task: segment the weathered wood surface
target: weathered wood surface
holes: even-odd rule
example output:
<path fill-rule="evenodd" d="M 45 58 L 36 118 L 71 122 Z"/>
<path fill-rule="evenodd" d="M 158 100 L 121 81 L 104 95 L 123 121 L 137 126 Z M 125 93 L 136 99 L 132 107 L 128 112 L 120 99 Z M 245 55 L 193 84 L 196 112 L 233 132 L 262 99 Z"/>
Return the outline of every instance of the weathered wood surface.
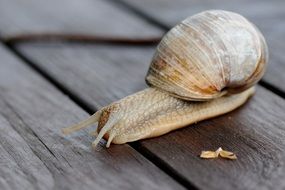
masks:
<path fill-rule="evenodd" d="M 140 146 L 155 155 L 181 176 L 196 186 L 202 189 L 270 189 L 274 187 L 285 188 L 284 178 L 285 172 L 284 160 L 285 132 L 285 101 L 262 87 L 258 87 L 256 95 L 243 107 L 231 113 L 221 117 L 200 123 L 154 139 L 141 141 Z M 26 57 L 80 98 L 88 101 L 93 107 L 97 108 L 146 87 L 143 79 L 153 52 L 153 48 L 143 47 L 133 47 L 102 45 L 67 45 L 44 44 L 31 43 L 16 46 Z M 215 160 L 201 160 L 198 156 L 201 150 L 216 150 L 219 146 L 237 153 L 239 159 L 235 161 Z"/>
<path fill-rule="evenodd" d="M 284 76 L 285 68 L 285 62 L 284 64 L 285 57 L 284 53 L 285 47 L 285 40 L 284 36 L 285 30 L 285 0 L 274 0 L 270 1 L 266 0 L 238 0 L 240 1 L 232 0 L 214 0 L 216 1 L 208 0 L 199 1 L 193 0 L 158 0 L 154 1 L 152 0 L 119 0 L 128 4 L 167 28 L 170 28 L 187 17 L 202 11 L 209 9 L 222 9 L 237 12 L 243 15 L 255 24 L 256 24 L 266 38 L 269 48 L 270 56 L 270 60 L 267 72 L 263 80 L 272 85 L 276 88 L 285 92 L 285 74 Z"/>
<path fill-rule="evenodd" d="M 61 44 L 31 43 L 24 43 L 16 46 L 17 50 L 22 53 L 25 57 L 36 65 L 42 70 L 58 81 L 61 85 L 66 87 L 72 94 L 81 98 L 83 102 L 93 109 L 95 110 L 114 101 L 134 92 L 141 90 L 147 86 L 145 83 L 144 78 L 155 47 L 151 46 L 137 47 L 138 46 L 103 45 Z"/>
<path fill-rule="evenodd" d="M 8 37 L 25 33 L 59 33 L 82 34 L 92 34 L 108 36 L 112 36 L 131 37 L 135 38 L 142 37 L 155 37 L 161 35 L 161 31 L 147 22 L 143 20 L 136 19 L 136 16 L 123 11 L 104 0 L 47 0 L 0 0 L 0 35 L 3 37 Z M 146 31 L 145 28 L 149 28 Z"/>
<path fill-rule="evenodd" d="M 78 133 L 74 136 L 67 137 L 62 135 L 60 129 L 88 116 L 84 111 L 50 84 L 10 53 L 2 46 L 0 46 L 0 135 L 0 189 L 71 189 L 179 189 L 183 188 L 137 152 L 127 145 L 115 146 L 111 149 L 102 149 L 99 151 L 93 151 L 89 144 L 95 139 L 91 137 L 86 130 Z"/>

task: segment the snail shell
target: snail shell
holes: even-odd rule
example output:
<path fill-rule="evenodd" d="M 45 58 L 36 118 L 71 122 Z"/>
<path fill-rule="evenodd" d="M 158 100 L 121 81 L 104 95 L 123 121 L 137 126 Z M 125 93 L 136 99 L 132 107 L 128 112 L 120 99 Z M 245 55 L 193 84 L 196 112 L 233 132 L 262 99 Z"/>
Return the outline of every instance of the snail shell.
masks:
<path fill-rule="evenodd" d="M 150 86 L 154 86 L 167 92 L 174 96 L 187 100 L 200 101 L 212 99 L 230 93 L 238 93 L 254 85 L 261 78 L 264 73 L 268 57 L 268 51 L 264 38 L 257 28 L 243 16 L 232 12 L 219 10 L 209 10 L 187 18 L 172 29 L 165 35 L 158 46 L 146 77 L 146 81 Z"/>

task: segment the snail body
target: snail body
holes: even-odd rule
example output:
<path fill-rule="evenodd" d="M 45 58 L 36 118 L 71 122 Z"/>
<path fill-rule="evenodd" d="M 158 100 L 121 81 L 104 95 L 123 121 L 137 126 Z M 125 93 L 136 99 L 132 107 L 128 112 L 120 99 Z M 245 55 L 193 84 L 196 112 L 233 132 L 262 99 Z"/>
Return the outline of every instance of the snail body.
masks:
<path fill-rule="evenodd" d="M 245 103 L 248 98 L 254 93 L 254 84 L 258 82 L 264 74 L 268 59 L 268 52 L 266 43 L 263 36 L 255 26 L 242 16 L 232 12 L 216 10 L 202 12 L 186 19 L 169 31 L 163 38 L 157 48 L 149 68 L 146 78 L 149 88 L 126 97 L 103 108 L 86 120 L 71 127 L 62 130 L 66 134 L 98 122 L 98 135 L 92 146 L 96 146 L 103 137 L 107 140 L 107 148 L 112 143 L 119 144 L 162 135 L 171 131 L 205 119 L 224 114 L 235 109 Z"/>

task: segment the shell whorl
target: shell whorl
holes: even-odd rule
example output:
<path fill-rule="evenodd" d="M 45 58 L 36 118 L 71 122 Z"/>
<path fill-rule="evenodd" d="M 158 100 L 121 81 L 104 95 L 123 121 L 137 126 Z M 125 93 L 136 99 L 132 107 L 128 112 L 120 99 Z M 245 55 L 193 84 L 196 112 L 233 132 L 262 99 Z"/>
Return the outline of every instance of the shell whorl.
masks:
<path fill-rule="evenodd" d="M 263 36 L 255 26 L 242 16 L 236 13 L 219 10 L 212 10 L 199 13 L 186 19 L 173 28 L 165 35 L 158 46 L 149 69 L 146 79 L 147 83 L 160 89 L 168 92 L 172 95 L 183 99 L 200 101 L 212 99 L 228 93 L 236 93 L 247 89 L 259 81 L 264 73 L 268 60 L 268 52 L 266 43 Z"/>

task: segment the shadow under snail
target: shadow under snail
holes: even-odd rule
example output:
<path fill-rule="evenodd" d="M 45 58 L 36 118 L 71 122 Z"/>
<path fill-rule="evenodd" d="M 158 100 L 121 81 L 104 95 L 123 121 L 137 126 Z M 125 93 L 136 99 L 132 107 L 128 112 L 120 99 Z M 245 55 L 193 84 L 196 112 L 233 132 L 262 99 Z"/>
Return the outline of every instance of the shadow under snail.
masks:
<path fill-rule="evenodd" d="M 63 129 L 63 133 L 67 134 L 98 122 L 97 137 L 92 144 L 95 148 L 103 137 L 107 140 L 106 146 L 109 147 L 111 143 L 118 144 L 159 136 L 193 123 L 224 114 L 233 110 L 245 103 L 248 98 L 254 94 L 254 85 L 263 77 L 268 60 L 268 52 L 266 43 L 264 38 L 258 29 L 244 17 L 236 13 L 220 10 L 211 10 L 199 13 L 184 20 L 168 32 L 162 39 L 157 48 L 146 76 L 146 82 L 150 87 L 104 107 L 89 118 L 76 125 Z"/>

